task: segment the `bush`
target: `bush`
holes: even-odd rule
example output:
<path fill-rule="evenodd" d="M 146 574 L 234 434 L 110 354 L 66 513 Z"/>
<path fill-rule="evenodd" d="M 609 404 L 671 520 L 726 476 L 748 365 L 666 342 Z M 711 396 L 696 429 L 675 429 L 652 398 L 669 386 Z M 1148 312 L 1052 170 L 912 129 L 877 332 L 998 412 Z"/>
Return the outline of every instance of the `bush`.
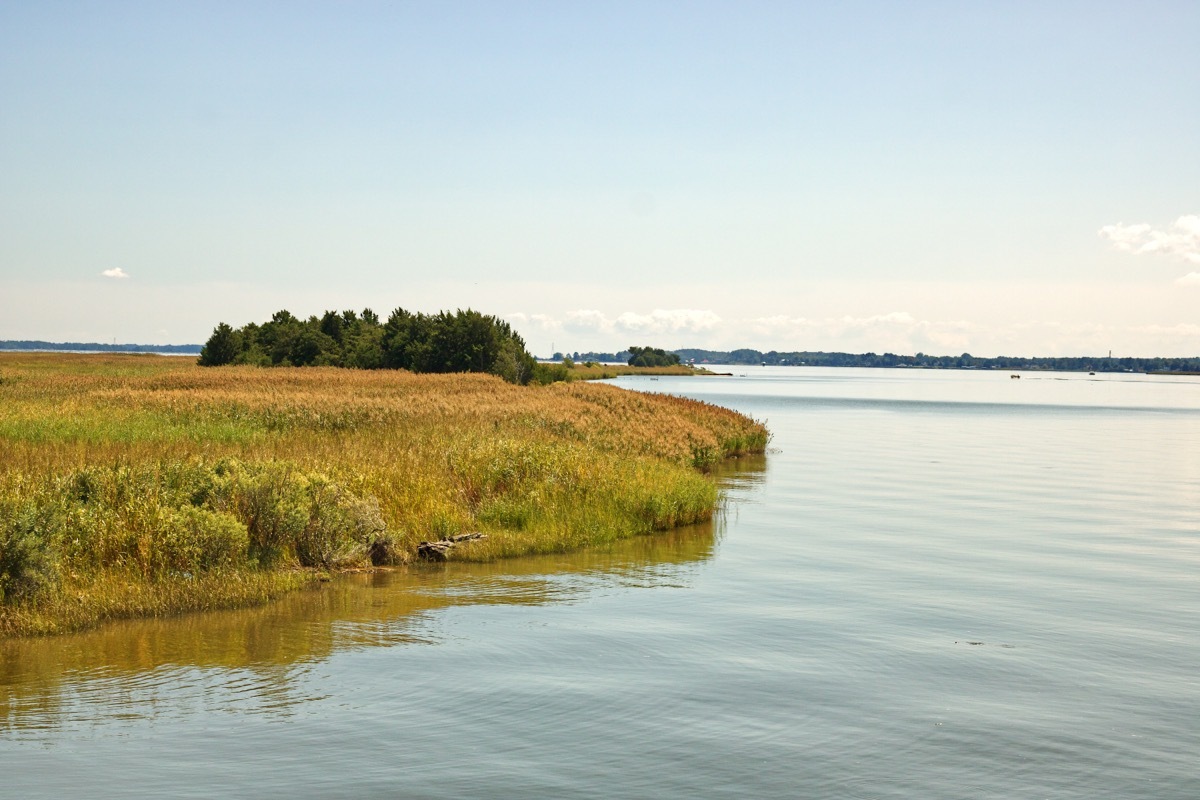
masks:
<path fill-rule="evenodd" d="M 249 554 L 263 566 L 271 566 L 292 557 L 300 566 L 329 568 L 359 563 L 394 563 L 403 560 L 396 544 L 388 535 L 378 502 L 373 497 L 361 498 L 324 476 L 316 473 L 305 474 L 286 464 L 275 463 L 248 467 L 230 459 L 217 466 L 212 487 L 204 497 L 206 504 L 239 520 L 247 531 Z"/>
<path fill-rule="evenodd" d="M 159 563 L 169 572 L 194 574 L 207 570 L 240 567 L 247 563 L 249 551 L 249 534 L 246 526 L 230 514 L 189 506 L 185 506 L 169 513 L 166 518 L 167 525 L 159 553 Z"/>
<path fill-rule="evenodd" d="M 386 549 L 386 545 L 377 539 L 387 530 L 375 498 L 360 499 L 337 485 L 322 478 L 309 480 L 306 490 L 309 506 L 308 522 L 295 538 L 294 546 L 297 559 L 302 566 L 333 568 L 374 559 L 371 554 L 379 547 Z M 385 557 L 380 553 L 374 557 Z"/>
<path fill-rule="evenodd" d="M 28 502 L 14 508 L 0 508 L 0 602 L 12 603 L 34 598 L 57 586 L 59 578 L 58 566 L 54 556 L 53 542 L 61 530 L 61 518 L 56 509 L 46 506 L 38 507 Z"/>
<path fill-rule="evenodd" d="M 218 480 L 213 487 L 209 502 L 216 510 L 228 512 L 242 522 L 248 531 L 249 554 L 263 566 L 272 566 L 283 560 L 290 546 L 303 532 L 308 522 L 308 512 L 304 502 L 301 477 L 282 465 L 269 465 L 256 474 L 245 469 L 236 462 L 224 462 L 217 467 Z"/>
<path fill-rule="evenodd" d="M 541 385 L 546 385 L 557 382 L 564 382 L 570 380 L 571 373 L 570 369 L 562 364 L 548 364 L 539 362 L 535 364 L 532 375 L 532 382 Z"/>

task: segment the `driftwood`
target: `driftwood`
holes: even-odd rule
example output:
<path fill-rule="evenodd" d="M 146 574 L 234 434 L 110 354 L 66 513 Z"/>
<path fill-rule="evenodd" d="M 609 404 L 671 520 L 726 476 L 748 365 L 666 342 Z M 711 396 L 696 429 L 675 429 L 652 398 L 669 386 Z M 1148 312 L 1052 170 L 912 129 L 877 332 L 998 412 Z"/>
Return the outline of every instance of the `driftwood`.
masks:
<path fill-rule="evenodd" d="M 426 541 L 419 544 L 417 554 L 419 558 L 431 561 L 446 561 L 448 551 L 460 543 L 475 540 L 486 538 L 485 534 L 477 532 L 461 534 L 437 541 Z"/>

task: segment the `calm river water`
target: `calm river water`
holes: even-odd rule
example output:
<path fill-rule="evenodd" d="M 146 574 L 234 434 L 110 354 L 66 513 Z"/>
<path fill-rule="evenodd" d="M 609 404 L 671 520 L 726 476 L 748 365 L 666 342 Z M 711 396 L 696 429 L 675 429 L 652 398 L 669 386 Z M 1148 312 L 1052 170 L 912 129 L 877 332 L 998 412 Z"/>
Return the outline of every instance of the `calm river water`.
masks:
<path fill-rule="evenodd" d="M 493 798 L 1200 798 L 1200 379 L 1167 377 L 944 371 L 735 368 L 733 378 L 621 379 L 623 387 L 700 397 L 766 419 L 775 436 L 766 458 L 742 459 L 723 470 L 727 504 L 715 524 L 633 541 L 609 552 L 350 577 L 264 609 L 119 625 L 78 637 L 0 643 L 0 797 Z"/>

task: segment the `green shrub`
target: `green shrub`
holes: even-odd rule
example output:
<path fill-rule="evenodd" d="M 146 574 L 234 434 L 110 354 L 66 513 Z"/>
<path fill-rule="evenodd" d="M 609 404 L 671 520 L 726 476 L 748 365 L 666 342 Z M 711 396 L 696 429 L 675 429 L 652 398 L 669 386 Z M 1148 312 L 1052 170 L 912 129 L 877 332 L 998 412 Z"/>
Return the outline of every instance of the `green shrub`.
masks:
<path fill-rule="evenodd" d="M 209 501 L 215 508 L 232 514 L 247 527 L 250 553 L 262 566 L 273 566 L 283 560 L 293 544 L 304 532 L 309 520 L 309 515 L 303 489 L 303 478 L 284 465 L 272 464 L 255 473 L 234 462 L 222 465 L 223 480 L 215 485 Z"/>
<path fill-rule="evenodd" d="M 394 563 L 403 560 L 397 545 L 388 535 L 378 502 L 373 498 L 360 498 L 325 476 L 315 473 L 305 474 L 286 464 L 274 463 L 247 466 L 228 459 L 214 467 L 212 486 L 202 495 L 205 505 L 228 514 L 240 521 L 247 530 L 250 555 L 264 566 L 273 566 L 292 557 L 301 566 L 330 568 L 358 563 Z"/>
<path fill-rule="evenodd" d="M 386 525 L 382 518 L 378 503 L 374 498 L 360 499 L 336 484 L 320 477 L 309 479 L 305 491 L 309 506 L 308 522 L 293 540 L 296 558 L 302 566 L 333 568 L 366 561 L 380 536 L 386 532 Z"/>
<path fill-rule="evenodd" d="M 61 527 L 61 516 L 56 508 L 49 506 L 37 506 L 29 501 L 13 508 L 0 508 L 0 602 L 12 603 L 34 598 L 50 590 L 59 583 L 58 565 L 54 555 L 54 540 L 58 537 Z"/>
<path fill-rule="evenodd" d="M 249 534 L 246 526 L 230 514 L 191 506 L 184 506 L 166 515 L 168 527 L 163 537 L 160 561 L 170 572 L 195 574 L 202 571 L 246 566 L 249 553 Z"/>

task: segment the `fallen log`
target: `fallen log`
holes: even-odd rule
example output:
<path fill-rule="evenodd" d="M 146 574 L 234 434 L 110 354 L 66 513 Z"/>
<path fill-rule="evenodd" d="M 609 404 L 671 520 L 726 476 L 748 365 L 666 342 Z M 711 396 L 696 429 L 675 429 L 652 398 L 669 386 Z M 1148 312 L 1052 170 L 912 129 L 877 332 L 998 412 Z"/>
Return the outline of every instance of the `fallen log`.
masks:
<path fill-rule="evenodd" d="M 474 532 L 457 535 L 436 541 L 425 541 L 418 544 L 417 554 L 419 558 L 431 561 L 446 561 L 448 551 L 457 545 L 464 542 L 486 538 L 485 534 L 478 532 Z"/>

